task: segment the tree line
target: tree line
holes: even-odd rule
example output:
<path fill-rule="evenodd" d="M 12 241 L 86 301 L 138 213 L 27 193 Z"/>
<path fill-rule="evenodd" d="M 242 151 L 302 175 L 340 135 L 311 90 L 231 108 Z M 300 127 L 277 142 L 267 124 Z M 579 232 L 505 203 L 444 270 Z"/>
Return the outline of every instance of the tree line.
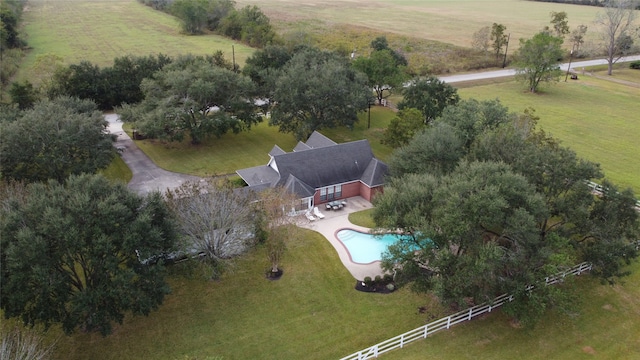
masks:
<path fill-rule="evenodd" d="M 240 9 L 236 9 L 236 3 L 232 0 L 138 0 L 138 1 L 155 9 L 167 12 L 177 17 L 180 21 L 182 29 L 185 33 L 194 35 L 209 31 L 243 42 L 250 46 L 257 47 L 262 47 L 278 40 L 277 36 L 271 25 L 268 17 L 256 6 L 248 5 Z"/>

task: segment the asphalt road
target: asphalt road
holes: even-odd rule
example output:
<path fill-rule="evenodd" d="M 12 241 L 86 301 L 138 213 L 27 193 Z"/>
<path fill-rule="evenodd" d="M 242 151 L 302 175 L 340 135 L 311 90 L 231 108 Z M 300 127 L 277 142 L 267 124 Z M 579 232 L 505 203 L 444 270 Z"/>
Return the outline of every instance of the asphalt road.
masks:
<path fill-rule="evenodd" d="M 514 69 L 505 69 L 503 70 L 491 71 L 475 73 L 463 74 L 449 76 L 439 77 L 439 79 L 445 82 L 450 83 L 498 78 L 512 76 L 516 73 Z M 576 61 L 571 63 L 571 69 L 576 70 L 584 67 L 607 64 L 606 59 L 596 59 L 598 60 Z M 640 55 L 635 55 L 622 58 L 617 62 L 627 62 L 640 60 Z M 561 70 L 567 71 L 570 63 L 565 63 L 560 65 Z"/>

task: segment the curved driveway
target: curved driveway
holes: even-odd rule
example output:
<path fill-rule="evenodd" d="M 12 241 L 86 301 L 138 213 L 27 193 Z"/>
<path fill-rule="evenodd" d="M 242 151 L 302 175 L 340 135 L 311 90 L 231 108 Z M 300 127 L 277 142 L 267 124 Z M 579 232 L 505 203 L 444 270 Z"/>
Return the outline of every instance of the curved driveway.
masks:
<path fill-rule="evenodd" d="M 106 114 L 105 119 L 109 123 L 108 128 L 110 133 L 117 135 L 117 140 L 114 145 L 120 152 L 122 158 L 134 175 L 128 184 L 128 188 L 142 195 L 156 190 L 161 192 L 178 187 L 184 183 L 190 181 L 200 181 L 202 178 L 190 175 L 181 174 L 168 171 L 160 168 L 145 154 L 141 151 L 130 137 L 122 130 L 122 124 L 117 114 Z"/>

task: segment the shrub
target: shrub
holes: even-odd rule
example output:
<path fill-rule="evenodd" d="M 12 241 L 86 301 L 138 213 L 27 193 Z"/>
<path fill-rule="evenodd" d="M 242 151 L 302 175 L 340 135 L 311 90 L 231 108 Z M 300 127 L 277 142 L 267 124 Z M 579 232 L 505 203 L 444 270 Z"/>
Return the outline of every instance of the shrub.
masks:
<path fill-rule="evenodd" d="M 377 283 L 381 282 L 382 278 L 380 275 L 376 275 L 378 276 L 375 276 L 375 280 L 373 280 Z"/>
<path fill-rule="evenodd" d="M 390 283 L 386 285 L 386 288 L 390 291 L 394 291 L 395 289 L 395 285 L 392 283 Z"/>
<path fill-rule="evenodd" d="M 383 280 L 385 283 L 389 283 L 393 280 L 393 276 L 390 274 L 384 274 L 383 279 Z"/>
<path fill-rule="evenodd" d="M 365 277 L 363 281 L 365 284 L 365 286 L 369 286 L 372 284 L 372 280 L 371 277 L 367 276 L 368 277 Z"/>
<path fill-rule="evenodd" d="M 640 70 L 640 59 L 639 61 L 635 61 L 630 63 L 630 67 L 631 69 L 635 69 Z"/>

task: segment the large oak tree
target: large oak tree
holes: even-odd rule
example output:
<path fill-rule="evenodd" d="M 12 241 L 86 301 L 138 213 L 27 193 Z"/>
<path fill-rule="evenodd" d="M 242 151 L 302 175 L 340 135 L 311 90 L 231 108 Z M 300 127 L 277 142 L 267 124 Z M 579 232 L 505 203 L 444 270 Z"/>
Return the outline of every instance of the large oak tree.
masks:
<path fill-rule="evenodd" d="M 109 165 L 115 153 L 112 143 L 112 137 L 107 130 L 107 123 L 101 113 L 97 111 L 95 103 L 89 100 L 79 100 L 75 98 L 61 97 L 51 101 L 42 101 L 35 104 L 33 108 L 19 113 L 16 120 L 0 123 L 0 160 L 2 176 L 8 179 L 31 182 L 55 179 L 61 182 L 71 174 L 92 173 Z"/>
<path fill-rule="evenodd" d="M 273 98 L 274 104 L 270 124 L 278 126 L 281 132 L 289 132 L 294 133 L 297 139 L 305 139 L 315 130 L 340 126 L 352 127 L 358 120 L 357 113 L 367 108 L 371 94 L 371 90 L 368 86 L 366 76 L 352 68 L 345 59 L 336 54 L 315 49 L 308 49 L 297 53 L 282 69 L 282 73 L 277 80 Z"/>
<path fill-rule="evenodd" d="M 176 238 L 170 215 L 160 194 L 156 193 L 143 198 L 131 192 L 122 184 L 111 184 L 105 177 L 94 175 L 71 176 L 64 184 L 51 179 L 48 183 L 36 183 L 25 187 L 3 187 L 0 211 L 0 257 L 2 282 L 1 305 L 6 317 L 19 317 L 27 324 L 61 325 L 65 332 L 70 333 L 79 328 L 84 331 L 98 331 L 105 335 L 111 332 L 113 321 L 121 323 L 126 313 L 147 315 L 161 304 L 169 289 L 165 282 L 162 262 L 146 265 L 144 260 L 173 250 Z"/>
<path fill-rule="evenodd" d="M 193 144 L 198 144 L 211 135 L 219 137 L 230 131 L 237 133 L 247 129 L 261 120 L 256 111 L 254 85 L 250 79 L 220 65 L 217 57 L 186 56 L 177 59 L 171 64 L 164 67 L 150 78 L 145 79 L 141 85 L 145 98 L 140 104 L 133 106 L 123 106 L 119 111 L 124 121 L 131 121 L 137 129 L 147 137 L 166 139 L 172 141 L 182 141 L 187 135 Z"/>

